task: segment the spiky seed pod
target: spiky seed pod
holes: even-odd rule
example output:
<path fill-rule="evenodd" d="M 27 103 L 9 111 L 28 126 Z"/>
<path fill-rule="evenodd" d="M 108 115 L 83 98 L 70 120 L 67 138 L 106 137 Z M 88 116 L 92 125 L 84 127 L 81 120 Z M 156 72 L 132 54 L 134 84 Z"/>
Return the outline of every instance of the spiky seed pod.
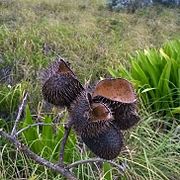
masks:
<path fill-rule="evenodd" d="M 114 111 L 114 119 L 113 123 L 116 124 L 117 127 L 122 130 L 126 130 L 130 128 L 139 122 L 140 118 L 138 115 L 136 108 L 136 104 L 135 103 L 133 104 L 123 104 L 118 108 Z"/>
<path fill-rule="evenodd" d="M 70 115 L 72 119 L 73 123 L 73 126 L 75 130 L 81 137 L 83 141 L 93 153 L 94 153 L 98 156 L 105 159 L 112 159 L 116 157 L 117 157 L 120 152 L 123 145 L 122 140 L 122 136 L 121 132 L 110 123 L 111 122 L 113 117 L 112 116 L 111 112 L 108 107 L 107 108 L 104 104 L 98 103 L 89 103 L 91 102 L 89 96 L 84 91 L 73 103 L 70 108 Z"/>
<path fill-rule="evenodd" d="M 41 74 L 42 88 L 42 93 L 45 100 L 50 103 L 57 106 L 65 106 L 70 107 L 70 105 L 76 98 L 84 89 L 80 82 L 78 80 L 73 72 L 69 67 L 67 63 L 62 59 L 57 59 L 48 69 L 44 70 Z"/>
<path fill-rule="evenodd" d="M 116 158 L 119 154 L 123 146 L 123 138 L 122 133 L 118 129 L 111 125 L 109 128 L 95 136 L 91 137 L 92 136 L 85 136 L 83 135 L 81 136 L 83 141 L 92 152 L 101 158 L 109 160 Z"/>
<path fill-rule="evenodd" d="M 98 103 L 95 103 L 91 104 L 91 101 L 90 103 L 88 95 L 84 90 L 76 99 L 71 105 L 69 109 L 70 117 L 71 117 L 73 126 L 76 132 L 80 135 L 84 134 L 88 134 L 88 136 L 95 136 L 100 132 L 109 127 L 109 122 L 112 121 L 112 117 L 111 113 L 107 107 L 102 104 Z"/>
<path fill-rule="evenodd" d="M 93 93 L 93 101 L 96 102 L 101 102 L 107 105 L 112 111 L 114 118 L 113 123 L 117 125 L 121 130 L 125 130 L 131 127 L 136 124 L 139 120 L 139 116 L 137 114 L 137 100 L 132 86 L 130 82 L 126 80 L 121 78 L 116 78 L 118 79 L 111 78 L 113 79 L 105 79 L 101 81 L 97 84 Z"/>

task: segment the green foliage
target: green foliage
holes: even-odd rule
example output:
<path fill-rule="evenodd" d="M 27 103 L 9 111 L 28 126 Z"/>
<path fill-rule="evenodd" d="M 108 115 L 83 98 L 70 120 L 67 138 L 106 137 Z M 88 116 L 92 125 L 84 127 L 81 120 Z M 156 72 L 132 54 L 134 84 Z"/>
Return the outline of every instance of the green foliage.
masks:
<path fill-rule="evenodd" d="M 135 56 L 130 56 L 131 68 L 129 71 L 124 67 L 120 66 L 117 70 L 109 69 L 109 71 L 113 77 L 118 77 L 120 76 L 125 77 L 133 81 L 138 90 L 138 92 L 145 106 L 152 109 L 156 112 L 161 112 L 167 115 L 174 113 L 178 113 L 179 104 L 180 100 L 180 40 L 175 40 L 167 43 L 161 48 L 158 50 L 154 48 L 152 49 L 142 51 L 138 51 Z"/>
<path fill-rule="evenodd" d="M 159 119 L 153 118 L 149 113 L 148 116 L 144 116 L 140 126 L 137 127 L 135 131 L 131 133 L 130 138 L 128 138 L 128 145 L 130 141 L 133 144 L 129 145 L 135 148 L 130 153 L 130 157 L 126 159 L 130 169 L 127 173 L 130 176 L 132 176 L 131 172 L 136 179 L 144 177 L 146 179 L 174 179 L 178 178 L 180 168 L 179 164 L 180 160 L 177 157 L 179 154 L 178 148 L 179 149 L 178 137 L 180 132 L 176 133 L 176 125 L 171 127 L 172 129 L 165 133 L 160 128 L 158 128 L 152 124 L 158 123 L 164 126 L 169 126 L 171 125 L 166 118 L 157 118 Z M 175 172 L 171 175 L 172 170 Z"/>
<path fill-rule="evenodd" d="M 23 92 L 26 87 L 26 83 L 22 83 L 24 82 L 17 84 L 13 86 L 5 84 L 0 85 L 0 114 L 1 116 L 6 118 L 10 118 L 13 114 L 18 108 L 19 103 L 21 98 L 22 98 Z"/>
<path fill-rule="evenodd" d="M 32 126 L 23 132 L 23 136 L 25 141 L 30 147 L 33 151 L 34 152 L 50 160 L 54 161 L 58 161 L 58 157 L 60 149 L 60 145 L 63 135 L 64 131 L 64 127 L 62 125 L 58 127 L 54 127 L 52 124 L 52 120 L 54 120 L 49 116 L 45 116 L 43 121 L 44 125 L 42 127 L 40 126 L 35 126 L 33 127 L 32 125 L 36 123 L 35 118 L 34 120 L 32 116 L 29 108 L 27 105 L 26 110 L 26 115 L 22 125 L 22 128 L 27 128 L 28 126 Z M 64 158 L 65 162 L 70 162 L 73 158 L 73 152 L 75 148 L 76 140 L 76 139 L 73 133 L 71 135 L 67 143 L 66 149 L 65 150 L 65 154 Z"/>

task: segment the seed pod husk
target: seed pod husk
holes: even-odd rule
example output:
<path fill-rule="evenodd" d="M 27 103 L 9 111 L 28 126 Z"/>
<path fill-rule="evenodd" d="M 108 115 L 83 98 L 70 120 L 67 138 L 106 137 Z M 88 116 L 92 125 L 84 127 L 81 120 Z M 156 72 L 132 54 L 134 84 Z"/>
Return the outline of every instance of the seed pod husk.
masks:
<path fill-rule="evenodd" d="M 83 141 L 93 153 L 102 158 L 107 159 L 112 159 L 116 157 L 117 157 L 120 152 L 123 145 L 121 132 L 110 123 L 112 120 L 112 116 L 110 111 L 104 104 L 98 103 L 93 103 L 91 104 L 88 97 L 84 91 L 75 101 L 71 106 L 70 111 L 71 118 L 73 122 L 73 126 L 78 135 L 80 135 Z"/>
<path fill-rule="evenodd" d="M 110 79 L 105 79 L 101 81 L 97 84 L 93 93 L 93 101 L 96 102 L 100 102 L 106 104 L 111 110 L 115 119 L 112 122 L 120 129 L 125 130 L 131 127 L 136 124 L 139 120 L 139 116 L 137 114 L 137 100 L 132 86 L 130 82 L 126 80 L 121 78 L 117 78 L 117 79 L 112 78 Z"/>
<path fill-rule="evenodd" d="M 70 107 L 70 105 L 76 98 L 84 89 L 80 82 L 78 80 L 73 72 L 69 67 L 67 63 L 62 59 L 58 59 L 47 69 L 43 71 L 41 75 L 42 85 L 42 94 L 45 100 L 50 103 L 57 106 L 65 106 Z"/>
<path fill-rule="evenodd" d="M 136 105 L 135 103 L 133 104 L 122 104 L 122 106 L 121 106 L 114 111 L 114 118 L 113 123 L 122 130 L 126 130 L 132 127 L 139 122 L 140 118 L 137 113 L 136 109 Z"/>
<path fill-rule="evenodd" d="M 119 154 L 123 146 L 123 137 L 121 133 L 118 129 L 111 125 L 111 126 L 95 136 L 90 136 L 84 135 L 86 134 L 81 135 L 83 141 L 92 152 L 101 158 L 109 160 L 116 158 Z"/>

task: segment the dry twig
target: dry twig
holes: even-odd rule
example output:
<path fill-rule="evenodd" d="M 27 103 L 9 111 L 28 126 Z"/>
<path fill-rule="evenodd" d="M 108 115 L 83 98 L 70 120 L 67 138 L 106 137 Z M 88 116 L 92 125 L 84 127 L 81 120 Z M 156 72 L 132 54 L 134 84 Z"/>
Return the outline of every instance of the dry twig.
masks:
<path fill-rule="evenodd" d="M 38 163 L 39 164 L 40 164 L 49 168 L 57 172 L 58 172 L 70 180 L 76 180 L 75 176 L 67 169 L 63 167 L 57 166 L 59 165 L 54 164 L 47 160 L 39 156 L 30 150 L 29 151 L 28 147 L 18 141 L 18 139 L 17 141 L 15 137 L 6 133 L 0 129 L 0 135 L 6 139 L 7 140 L 11 142 L 16 148 L 22 152 L 31 159 Z"/>
<path fill-rule="evenodd" d="M 63 165 L 64 157 L 64 151 L 67 140 L 72 126 L 71 121 L 70 119 L 67 124 L 66 124 L 64 128 L 65 128 L 65 130 L 63 138 L 61 144 L 61 146 L 59 158 L 59 165 Z"/>
<path fill-rule="evenodd" d="M 31 124 L 23 128 L 16 132 L 15 136 L 17 136 L 23 132 L 33 127 L 40 126 L 55 126 L 55 123 L 47 123 L 40 122 L 32 124 Z"/>
<path fill-rule="evenodd" d="M 90 159 L 77 161 L 67 166 L 67 169 L 71 169 L 79 165 L 90 163 L 104 162 L 108 162 L 110 164 L 115 167 L 122 173 L 124 172 L 126 167 L 125 167 L 110 160 L 107 160 L 99 158 L 92 158 Z"/>
<path fill-rule="evenodd" d="M 11 133 L 12 136 L 15 136 L 16 132 L 16 129 L 19 121 L 22 113 L 27 99 L 28 94 L 27 91 L 24 95 L 21 105 L 20 105 L 16 119 Z"/>

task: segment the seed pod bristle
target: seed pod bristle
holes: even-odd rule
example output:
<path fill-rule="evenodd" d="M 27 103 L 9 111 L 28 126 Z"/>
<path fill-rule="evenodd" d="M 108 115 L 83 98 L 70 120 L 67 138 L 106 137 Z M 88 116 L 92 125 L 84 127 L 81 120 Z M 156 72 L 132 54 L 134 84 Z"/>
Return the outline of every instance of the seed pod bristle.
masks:
<path fill-rule="evenodd" d="M 137 113 L 137 109 L 136 104 L 122 104 L 121 107 L 117 108 L 114 112 L 114 118 L 113 123 L 116 124 L 117 127 L 122 130 L 126 130 L 130 128 L 139 122 L 140 118 Z"/>

